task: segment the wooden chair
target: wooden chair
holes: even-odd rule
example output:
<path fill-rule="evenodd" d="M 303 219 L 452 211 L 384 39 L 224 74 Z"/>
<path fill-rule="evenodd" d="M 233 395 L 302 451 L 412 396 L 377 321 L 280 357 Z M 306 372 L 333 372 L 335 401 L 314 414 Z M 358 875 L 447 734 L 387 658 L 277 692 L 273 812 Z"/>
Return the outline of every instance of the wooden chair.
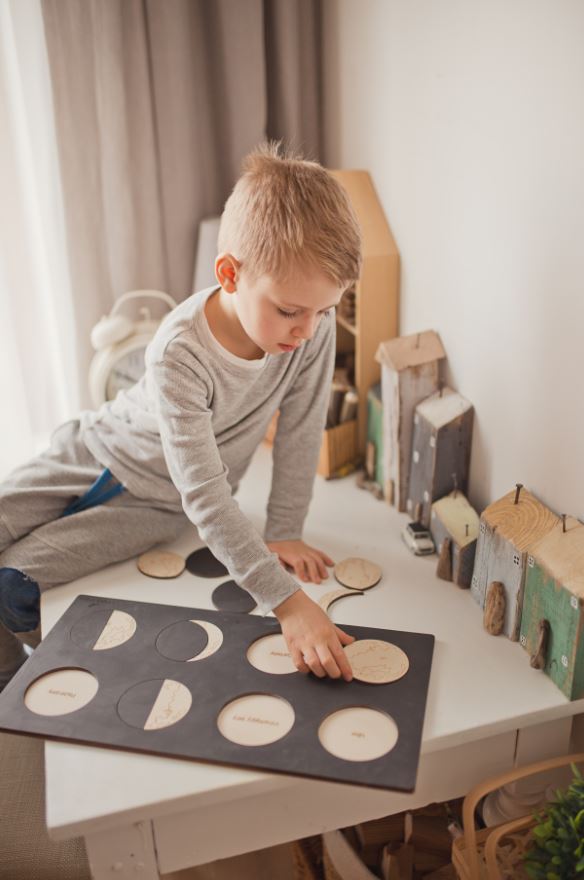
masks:
<path fill-rule="evenodd" d="M 505 880 L 509 878 L 520 880 L 528 877 L 522 868 L 523 857 L 529 844 L 532 827 L 537 823 L 532 814 L 496 826 L 476 831 L 474 819 L 477 804 L 485 795 L 504 786 L 522 779 L 572 764 L 584 764 L 584 753 L 578 753 L 543 761 L 512 770 L 478 784 L 465 797 L 463 805 L 463 835 L 453 842 L 452 861 L 460 880 Z"/>

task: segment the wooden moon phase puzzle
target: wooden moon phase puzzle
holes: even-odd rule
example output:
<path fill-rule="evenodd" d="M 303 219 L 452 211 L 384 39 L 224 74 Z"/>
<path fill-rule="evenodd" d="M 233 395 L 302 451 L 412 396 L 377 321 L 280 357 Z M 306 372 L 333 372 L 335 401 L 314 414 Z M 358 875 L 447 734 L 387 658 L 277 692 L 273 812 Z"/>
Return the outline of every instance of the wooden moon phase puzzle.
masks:
<path fill-rule="evenodd" d="M 391 790 L 412 791 L 415 785 L 434 642 L 433 635 L 355 626 L 342 627 L 357 640 L 345 648 L 355 675 L 351 682 L 302 674 L 295 669 L 277 620 L 238 613 L 189 608 L 79 595 L 0 695 L 0 730 L 53 739 L 289 774 Z"/>
<path fill-rule="evenodd" d="M 382 570 L 378 565 L 368 560 L 357 557 L 352 557 L 341 561 L 335 565 L 334 570 L 335 579 L 345 587 L 360 591 L 369 589 L 376 585 L 380 580 L 382 575 Z"/>
<path fill-rule="evenodd" d="M 170 552 L 154 550 L 145 553 L 138 557 L 137 562 L 138 569 L 145 575 L 156 578 L 174 578 L 179 576 L 185 569 L 185 560 L 177 554 Z"/>

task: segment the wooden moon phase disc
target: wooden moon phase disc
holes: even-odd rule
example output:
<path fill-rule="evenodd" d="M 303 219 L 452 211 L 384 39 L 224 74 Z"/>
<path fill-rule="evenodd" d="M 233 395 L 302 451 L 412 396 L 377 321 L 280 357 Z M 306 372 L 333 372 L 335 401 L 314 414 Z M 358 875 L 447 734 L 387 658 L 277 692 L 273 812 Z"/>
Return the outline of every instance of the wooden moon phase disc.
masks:
<path fill-rule="evenodd" d="M 188 556 L 186 560 L 186 567 L 189 572 L 197 576 L 211 578 L 220 577 L 228 574 L 228 570 L 212 553 L 208 547 L 204 547 L 195 551 Z"/>
<path fill-rule="evenodd" d="M 207 645 L 202 652 L 190 658 L 188 662 L 192 662 L 204 659 L 210 656 L 219 650 L 223 642 L 223 634 L 220 628 L 214 624 L 210 622 L 197 619 L 189 622 L 199 625 L 207 633 L 208 641 Z"/>
<path fill-rule="evenodd" d="M 153 550 L 145 553 L 138 557 L 137 564 L 138 569 L 145 575 L 156 578 L 172 578 L 177 577 L 185 570 L 185 560 L 177 554 L 164 551 Z"/>
<path fill-rule="evenodd" d="M 208 644 L 208 635 L 205 629 L 189 620 L 183 620 L 170 624 L 162 629 L 156 639 L 155 646 L 159 654 L 168 659 L 181 662 L 187 662 L 197 656 L 205 650 Z"/>
<path fill-rule="evenodd" d="M 402 678 L 407 672 L 409 668 L 409 660 L 407 655 L 402 649 L 395 645 L 384 641 L 372 639 L 365 639 L 356 641 L 343 648 L 351 666 L 354 678 L 359 681 L 374 684 L 386 684 Z"/>
<path fill-rule="evenodd" d="M 326 717 L 319 727 L 318 736 L 323 747 L 334 756 L 349 761 L 367 761 L 376 759 L 390 752 L 397 742 L 399 734 L 397 725 L 392 718 L 379 710 L 363 707 L 347 707 L 336 711 Z"/>
<path fill-rule="evenodd" d="M 46 716 L 59 716 L 69 714 L 80 709 L 89 703 L 94 697 L 98 690 L 98 681 L 90 672 L 80 669 L 63 668 L 49 672 L 31 683 L 24 696 L 24 702 L 28 709 L 36 714 Z"/>
<path fill-rule="evenodd" d="M 100 651 L 108 650 L 120 646 L 132 638 L 136 631 L 137 626 L 136 621 L 130 614 L 116 609 L 101 608 L 83 616 L 73 627 L 70 634 L 73 642 L 80 647 Z"/>
<path fill-rule="evenodd" d="M 217 609 L 224 611 L 247 613 L 253 610 L 257 604 L 251 595 L 232 580 L 223 583 L 216 587 L 211 596 L 213 603 Z"/>
<path fill-rule="evenodd" d="M 348 558 L 336 564 L 334 570 L 335 579 L 345 587 L 356 590 L 366 590 L 376 585 L 381 578 L 382 574 L 381 568 L 374 563 L 362 558 L 355 557 Z"/>
<path fill-rule="evenodd" d="M 118 702 L 117 708 L 118 714 L 125 723 L 133 727 L 146 730 L 159 730 L 175 724 L 181 720 L 190 710 L 192 703 L 192 697 L 188 688 L 180 682 L 170 679 L 144 681 L 132 686 L 122 696 Z"/>
<path fill-rule="evenodd" d="M 285 736 L 293 726 L 295 718 L 293 707 L 284 698 L 263 694 L 249 694 L 235 699 L 226 705 L 218 715 L 217 726 L 220 732 L 226 739 L 243 746 L 260 746 L 275 742 Z"/>
<path fill-rule="evenodd" d="M 327 613 L 329 606 L 344 596 L 356 596 L 363 595 L 362 591 L 346 588 L 334 590 L 323 595 L 318 601 L 319 606 Z"/>
<path fill-rule="evenodd" d="M 273 674 L 285 674 L 298 672 L 292 660 L 288 647 L 282 634 L 277 633 L 259 638 L 251 644 L 247 651 L 247 658 L 251 665 L 261 671 Z"/>

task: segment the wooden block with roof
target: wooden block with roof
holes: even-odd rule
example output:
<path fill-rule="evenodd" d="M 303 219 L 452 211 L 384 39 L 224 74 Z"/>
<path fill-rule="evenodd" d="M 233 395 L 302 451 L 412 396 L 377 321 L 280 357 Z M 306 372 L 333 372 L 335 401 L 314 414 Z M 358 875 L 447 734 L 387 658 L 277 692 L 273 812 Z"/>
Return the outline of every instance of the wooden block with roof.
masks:
<path fill-rule="evenodd" d="M 469 588 L 471 584 L 480 522 L 478 514 L 461 491 L 455 490 L 432 504 L 430 528 L 439 556 L 439 560 L 437 572 L 438 576 L 451 581 L 460 587 Z M 441 572 L 441 562 L 449 569 L 450 576 L 446 576 L 442 568 Z"/>
<path fill-rule="evenodd" d="M 584 697 L 584 525 L 572 516 L 556 522 L 546 535 L 530 547 L 528 556 L 520 637 L 521 643 L 531 656 L 537 651 L 541 620 L 549 622 L 549 637 L 547 650 L 543 659 L 543 670 L 569 699 L 574 700 Z"/>
<path fill-rule="evenodd" d="M 429 528 L 432 503 L 455 489 L 467 494 L 470 460 L 474 409 L 468 400 L 452 389 L 446 387 L 428 397 L 415 407 L 412 446 L 406 509 L 414 519 Z"/>
<path fill-rule="evenodd" d="M 470 591 L 480 607 L 484 608 L 488 592 L 493 583 L 501 583 L 505 589 L 506 605 L 503 631 L 511 640 L 519 640 L 527 558 L 532 547 L 558 524 L 558 517 L 519 483 L 517 488 L 488 506 L 481 515 L 475 563 Z"/>
<path fill-rule="evenodd" d="M 439 388 L 439 363 L 446 355 L 438 334 L 432 330 L 383 341 L 379 346 L 375 356 L 382 370 L 383 430 L 384 452 L 383 456 L 384 488 L 386 499 L 403 512 L 406 508 L 411 456 L 411 448 L 414 412 L 417 405 Z"/>

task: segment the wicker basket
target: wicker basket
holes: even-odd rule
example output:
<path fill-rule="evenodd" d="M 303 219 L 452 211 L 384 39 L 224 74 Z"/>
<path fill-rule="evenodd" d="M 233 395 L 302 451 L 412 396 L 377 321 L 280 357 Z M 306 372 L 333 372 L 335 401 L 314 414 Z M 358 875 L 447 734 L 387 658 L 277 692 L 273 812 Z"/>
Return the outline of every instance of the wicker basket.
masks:
<path fill-rule="evenodd" d="M 513 770 L 483 782 L 473 788 L 465 798 L 463 806 L 464 835 L 453 842 L 452 861 L 460 880 L 522 880 L 527 877 L 523 867 L 523 858 L 528 848 L 535 819 L 531 816 L 525 816 L 503 824 L 476 832 L 474 818 L 477 803 L 488 793 L 518 780 L 572 764 L 584 763 L 584 752 L 544 761 Z"/>

